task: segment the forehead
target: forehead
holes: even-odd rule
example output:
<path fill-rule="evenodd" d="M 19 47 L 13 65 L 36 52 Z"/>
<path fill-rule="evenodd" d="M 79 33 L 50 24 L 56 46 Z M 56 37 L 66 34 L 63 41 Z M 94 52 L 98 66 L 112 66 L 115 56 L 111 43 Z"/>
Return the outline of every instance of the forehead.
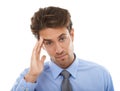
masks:
<path fill-rule="evenodd" d="M 51 39 L 56 38 L 63 34 L 69 34 L 69 32 L 67 28 L 48 28 L 41 30 L 39 33 L 40 37 L 42 37 L 44 39 Z"/>

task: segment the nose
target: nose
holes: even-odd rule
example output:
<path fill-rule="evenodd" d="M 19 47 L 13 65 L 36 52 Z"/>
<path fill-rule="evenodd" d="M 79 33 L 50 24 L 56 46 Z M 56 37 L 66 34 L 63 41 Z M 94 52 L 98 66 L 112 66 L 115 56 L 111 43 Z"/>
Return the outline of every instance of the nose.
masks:
<path fill-rule="evenodd" d="M 61 45 L 59 44 L 61 43 L 56 43 L 56 51 L 55 49 L 56 53 L 57 54 L 61 54 L 63 51 L 63 49 Z"/>

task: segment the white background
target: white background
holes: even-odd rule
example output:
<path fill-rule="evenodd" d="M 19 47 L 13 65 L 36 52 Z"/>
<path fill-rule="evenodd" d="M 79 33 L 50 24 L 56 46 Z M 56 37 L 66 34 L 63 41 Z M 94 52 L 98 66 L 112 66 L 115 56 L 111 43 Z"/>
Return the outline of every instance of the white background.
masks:
<path fill-rule="evenodd" d="M 19 75 L 24 69 L 24 68 L 29 67 L 30 60 L 32 49 L 33 48 L 36 41 L 30 30 L 30 19 L 35 11 L 39 9 L 40 7 L 51 6 L 57 6 L 65 8 L 67 8 L 70 12 L 72 16 L 73 23 L 75 31 L 75 40 L 74 42 L 75 50 L 78 56 L 83 59 L 95 62 L 102 65 L 108 69 L 112 76 L 115 89 L 115 91 L 120 91 L 120 70 L 119 72 L 120 66 L 119 62 L 120 60 L 120 1 L 118 0 L 1 0 L 0 3 L 0 91 L 10 91 L 16 79 Z"/>

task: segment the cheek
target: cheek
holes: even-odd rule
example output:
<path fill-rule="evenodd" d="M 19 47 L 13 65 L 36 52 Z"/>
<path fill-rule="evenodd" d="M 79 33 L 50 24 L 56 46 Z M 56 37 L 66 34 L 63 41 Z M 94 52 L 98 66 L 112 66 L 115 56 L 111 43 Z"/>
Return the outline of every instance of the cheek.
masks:
<path fill-rule="evenodd" d="M 56 52 L 52 49 L 46 49 L 47 52 L 49 56 L 53 56 L 55 53 Z"/>
<path fill-rule="evenodd" d="M 71 51 L 73 51 L 73 42 L 71 40 L 69 43 L 68 49 L 69 48 L 68 50 Z"/>
<path fill-rule="evenodd" d="M 70 52 L 72 47 L 72 43 L 69 39 L 65 44 L 63 48 L 64 48 L 64 50 L 69 52 L 69 50 Z"/>

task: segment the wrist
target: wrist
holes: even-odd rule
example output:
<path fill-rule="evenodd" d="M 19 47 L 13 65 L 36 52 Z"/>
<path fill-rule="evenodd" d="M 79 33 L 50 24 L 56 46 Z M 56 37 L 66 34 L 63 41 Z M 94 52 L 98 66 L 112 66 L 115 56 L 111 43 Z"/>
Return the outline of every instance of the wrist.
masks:
<path fill-rule="evenodd" d="M 35 83 L 37 79 L 38 76 L 37 75 L 33 75 L 29 73 L 27 73 L 24 78 L 26 81 L 26 82 L 30 82 Z"/>

